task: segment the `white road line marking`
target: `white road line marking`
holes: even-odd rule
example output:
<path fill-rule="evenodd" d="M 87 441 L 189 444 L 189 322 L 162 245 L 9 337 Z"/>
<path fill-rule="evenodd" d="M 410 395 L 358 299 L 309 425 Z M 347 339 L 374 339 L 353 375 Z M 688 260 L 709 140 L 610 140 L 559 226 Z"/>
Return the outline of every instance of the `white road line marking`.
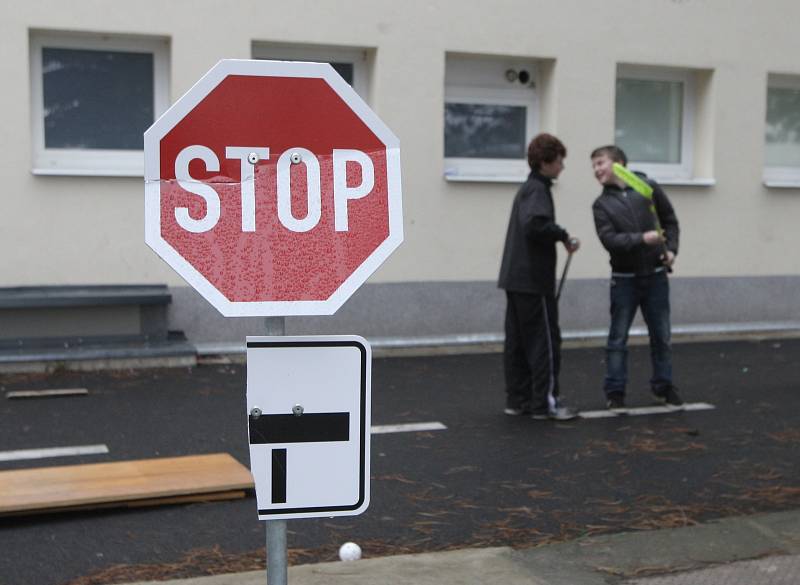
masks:
<path fill-rule="evenodd" d="M 609 410 L 583 411 L 579 413 L 580 417 L 585 419 L 606 418 L 611 418 L 621 416 L 636 416 L 656 414 L 663 414 L 674 413 L 684 411 L 695 411 L 716 409 L 714 405 L 706 403 L 685 403 L 682 409 L 674 409 L 664 406 L 656 406 L 628 408 L 625 413 L 616 413 Z"/>
<path fill-rule="evenodd" d="M 61 396 L 84 395 L 88 395 L 88 390 L 85 388 L 71 388 L 69 389 L 57 389 L 35 390 L 12 391 L 6 392 L 6 398 L 29 398 L 44 397 Z"/>
<path fill-rule="evenodd" d="M 90 445 L 67 447 L 62 447 L 35 449 L 28 449 L 8 451 L 0 451 L 0 462 L 5 461 L 11 461 L 48 458 L 55 457 L 73 456 L 99 454 L 104 454 L 109 453 L 108 447 L 102 443 L 97 445 Z"/>
<path fill-rule="evenodd" d="M 425 423 L 413 423 L 389 425 L 373 425 L 371 428 L 371 434 L 381 434 L 405 432 L 430 431 L 435 430 L 446 430 L 447 427 L 443 424 L 439 422 L 429 422 Z"/>

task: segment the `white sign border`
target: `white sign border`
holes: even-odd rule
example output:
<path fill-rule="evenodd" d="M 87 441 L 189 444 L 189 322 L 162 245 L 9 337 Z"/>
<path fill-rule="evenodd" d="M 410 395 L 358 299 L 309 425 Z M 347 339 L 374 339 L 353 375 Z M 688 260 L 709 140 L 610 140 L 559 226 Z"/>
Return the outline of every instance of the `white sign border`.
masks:
<path fill-rule="evenodd" d="M 145 241 L 156 253 L 223 315 L 227 317 L 267 316 L 333 315 L 403 241 L 402 197 L 399 140 L 396 136 L 328 63 L 226 59 L 219 62 L 165 112 L 144 134 L 145 178 Z M 294 77 L 323 79 L 379 139 L 386 146 L 389 235 L 328 299 L 319 301 L 299 301 L 237 302 L 228 299 L 185 259 L 161 236 L 160 183 L 160 140 L 229 75 Z"/>

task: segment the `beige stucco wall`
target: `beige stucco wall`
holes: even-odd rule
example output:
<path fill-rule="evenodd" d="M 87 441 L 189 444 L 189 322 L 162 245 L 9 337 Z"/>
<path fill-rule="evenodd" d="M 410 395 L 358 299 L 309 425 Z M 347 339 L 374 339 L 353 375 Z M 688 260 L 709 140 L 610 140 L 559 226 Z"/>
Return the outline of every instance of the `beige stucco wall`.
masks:
<path fill-rule="evenodd" d="M 795 227 L 800 211 L 800 189 L 767 189 L 761 182 L 767 73 L 800 74 L 800 4 L 793 0 L 611 0 L 600 2 L 592 0 L 495 0 L 491 2 L 354 0 L 277 1 L 143 0 L 133 3 L 105 0 L 34 0 L 5 9 L 0 24 L 0 117 L 0 173 L 3 177 L 0 286 L 38 284 L 163 282 L 175 285 L 183 283 L 143 242 L 143 180 L 132 178 L 35 176 L 31 174 L 29 31 L 40 29 L 157 36 L 170 38 L 171 100 L 176 99 L 220 58 L 250 58 L 252 43 L 259 41 L 368 48 L 374 52 L 370 89 L 370 105 L 401 139 L 406 242 L 373 277 L 371 282 L 494 280 L 515 185 L 504 183 L 448 183 L 442 177 L 444 71 L 447 52 L 528 57 L 554 60 L 542 82 L 544 129 L 557 133 L 568 146 L 567 168 L 557 188 L 558 220 L 586 244 L 572 266 L 573 277 L 603 277 L 607 271 L 606 256 L 595 238 L 589 205 L 599 190 L 590 172 L 588 154 L 593 147 L 613 140 L 615 71 L 618 62 L 700 69 L 705 72 L 695 154 L 699 176 L 716 179 L 712 187 L 681 186 L 668 189 L 683 225 L 683 241 L 677 274 L 684 276 L 800 275 L 800 256 L 795 253 Z"/>

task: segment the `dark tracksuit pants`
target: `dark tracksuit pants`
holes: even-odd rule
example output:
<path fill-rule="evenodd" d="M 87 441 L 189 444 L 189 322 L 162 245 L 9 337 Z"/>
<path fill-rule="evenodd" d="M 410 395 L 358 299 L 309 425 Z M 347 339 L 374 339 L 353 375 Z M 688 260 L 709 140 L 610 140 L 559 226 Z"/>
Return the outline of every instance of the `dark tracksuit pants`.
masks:
<path fill-rule="evenodd" d="M 505 328 L 504 364 L 506 384 L 506 406 L 533 412 L 546 412 L 555 406 L 555 400 L 559 393 L 558 382 L 560 367 L 561 336 L 558 324 L 558 311 L 555 296 L 513 292 L 507 291 L 507 306 Z"/>

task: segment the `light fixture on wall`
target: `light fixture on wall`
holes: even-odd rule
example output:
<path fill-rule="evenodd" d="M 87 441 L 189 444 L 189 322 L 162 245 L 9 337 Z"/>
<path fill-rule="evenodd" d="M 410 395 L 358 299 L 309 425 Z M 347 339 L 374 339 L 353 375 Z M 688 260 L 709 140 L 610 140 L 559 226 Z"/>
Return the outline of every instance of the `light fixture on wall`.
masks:
<path fill-rule="evenodd" d="M 522 69 L 518 71 L 514 69 L 507 69 L 505 72 L 505 77 L 508 82 L 512 83 L 518 81 L 523 85 L 529 85 L 533 88 L 533 82 L 532 82 L 530 73 L 526 70 Z"/>

